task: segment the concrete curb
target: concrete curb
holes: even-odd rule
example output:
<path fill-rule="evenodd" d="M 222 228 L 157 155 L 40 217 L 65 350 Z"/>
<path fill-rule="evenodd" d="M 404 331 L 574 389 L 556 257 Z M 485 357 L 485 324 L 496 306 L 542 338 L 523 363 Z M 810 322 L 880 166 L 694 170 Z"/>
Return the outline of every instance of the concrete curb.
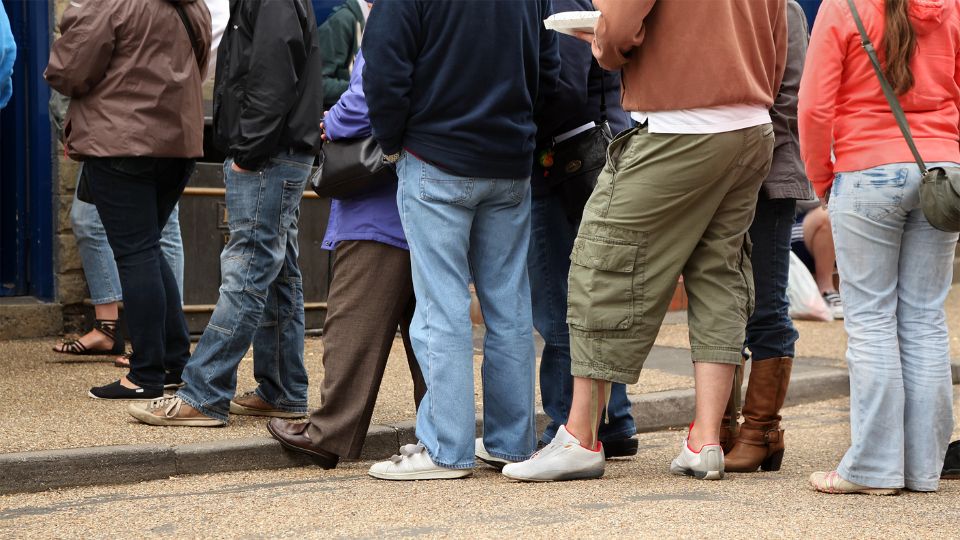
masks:
<path fill-rule="evenodd" d="M 285 450 L 271 437 L 260 437 L 174 446 L 156 445 L 130 445 L 0 454 L 0 494 L 42 491 L 59 488 L 126 483 L 169 478 L 180 475 L 288 468 L 311 465 L 311 461 L 305 457 Z M 691 419 L 694 407 L 694 391 L 689 389 L 647 394 L 633 398 L 633 411 L 639 431 L 645 432 L 686 425 Z M 849 394 L 847 371 L 838 369 L 824 369 L 794 376 L 786 404 L 793 405 L 843 397 Z M 365 460 L 384 459 L 394 454 L 401 445 L 416 442 L 413 421 L 393 425 L 376 425 L 369 429 L 361 458 Z M 542 430 L 549 419 L 539 410 L 537 417 L 538 428 Z M 960 366 L 954 366 L 954 383 L 960 376 Z M 482 417 L 477 417 L 478 434 L 482 428 Z"/>

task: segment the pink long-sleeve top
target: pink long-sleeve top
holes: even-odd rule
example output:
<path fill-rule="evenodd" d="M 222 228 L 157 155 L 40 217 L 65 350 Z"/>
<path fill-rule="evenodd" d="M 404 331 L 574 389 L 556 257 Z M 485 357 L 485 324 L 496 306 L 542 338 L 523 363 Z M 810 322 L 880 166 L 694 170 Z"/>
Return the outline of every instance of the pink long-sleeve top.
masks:
<path fill-rule="evenodd" d="M 866 52 L 861 48 L 860 37 L 846 0 L 825 0 L 819 12 L 814 27 L 799 93 L 799 125 L 801 152 L 807 174 L 819 195 L 823 196 L 831 188 L 835 173 L 863 170 L 889 163 L 913 162 L 913 158 L 885 99 Z M 899 98 L 921 154 L 926 162 L 960 162 L 960 0 L 910 0 L 910 19 L 917 33 L 917 49 L 911 64 L 916 83 L 914 88 Z M 883 59 L 884 0 L 854 0 L 870 36 Z"/>

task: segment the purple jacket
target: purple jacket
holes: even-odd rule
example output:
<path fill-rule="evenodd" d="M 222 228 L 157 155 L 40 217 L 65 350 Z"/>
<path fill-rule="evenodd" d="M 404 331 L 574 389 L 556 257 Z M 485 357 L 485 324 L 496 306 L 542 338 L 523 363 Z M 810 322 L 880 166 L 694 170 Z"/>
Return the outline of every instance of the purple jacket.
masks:
<path fill-rule="evenodd" d="M 334 250 L 340 241 L 363 240 L 375 241 L 403 249 L 409 249 L 404 235 L 396 202 L 397 188 L 395 184 L 365 195 L 349 199 L 332 199 L 331 211 L 327 229 L 322 245 L 323 249 Z M 365 137 L 371 134 L 368 110 L 362 87 L 362 75 L 365 62 L 361 53 L 357 53 L 349 87 L 329 112 L 324 123 L 327 136 L 330 140 Z"/>

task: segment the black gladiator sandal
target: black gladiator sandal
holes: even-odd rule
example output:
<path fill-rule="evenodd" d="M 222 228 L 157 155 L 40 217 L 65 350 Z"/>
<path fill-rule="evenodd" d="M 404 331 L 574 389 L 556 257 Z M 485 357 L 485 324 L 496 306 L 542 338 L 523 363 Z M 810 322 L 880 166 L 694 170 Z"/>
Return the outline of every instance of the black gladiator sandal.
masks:
<path fill-rule="evenodd" d="M 63 342 L 60 348 L 53 348 L 54 352 L 70 355 L 81 356 L 95 356 L 120 355 L 124 353 L 125 345 L 118 324 L 118 320 L 98 320 L 93 323 L 93 329 L 100 332 L 112 340 L 114 345 L 109 349 L 89 349 L 79 340 L 72 340 Z"/>

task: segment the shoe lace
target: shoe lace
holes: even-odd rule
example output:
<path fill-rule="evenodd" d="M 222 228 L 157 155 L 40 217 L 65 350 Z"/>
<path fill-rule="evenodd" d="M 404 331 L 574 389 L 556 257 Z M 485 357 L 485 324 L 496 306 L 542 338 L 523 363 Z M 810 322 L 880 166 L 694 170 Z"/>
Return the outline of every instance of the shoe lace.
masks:
<path fill-rule="evenodd" d="M 183 402 L 178 396 L 170 396 L 157 399 L 150 402 L 147 406 L 147 410 L 152 411 L 163 410 L 165 417 L 172 417 L 177 415 Z"/>
<path fill-rule="evenodd" d="M 399 463 L 406 459 L 414 456 L 422 452 L 425 447 L 421 444 L 408 444 L 399 448 L 399 455 L 393 455 L 390 459 L 394 464 Z"/>

